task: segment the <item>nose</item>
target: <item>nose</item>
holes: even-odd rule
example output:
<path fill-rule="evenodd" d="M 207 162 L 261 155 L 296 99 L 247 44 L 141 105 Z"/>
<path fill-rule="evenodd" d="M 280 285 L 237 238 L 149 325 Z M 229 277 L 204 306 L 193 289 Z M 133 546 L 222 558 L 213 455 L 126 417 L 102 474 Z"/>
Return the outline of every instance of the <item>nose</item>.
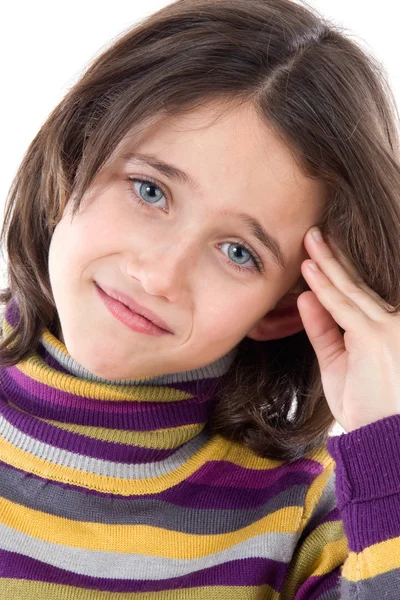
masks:
<path fill-rule="evenodd" d="M 176 240 L 169 241 L 165 240 L 150 240 L 147 245 L 138 252 L 133 250 L 132 259 L 128 265 L 128 275 L 137 279 L 145 291 L 150 295 L 163 296 L 167 298 L 172 302 L 177 302 L 189 286 L 189 279 L 193 277 L 195 262 L 195 251 L 192 237 L 187 235 Z"/>

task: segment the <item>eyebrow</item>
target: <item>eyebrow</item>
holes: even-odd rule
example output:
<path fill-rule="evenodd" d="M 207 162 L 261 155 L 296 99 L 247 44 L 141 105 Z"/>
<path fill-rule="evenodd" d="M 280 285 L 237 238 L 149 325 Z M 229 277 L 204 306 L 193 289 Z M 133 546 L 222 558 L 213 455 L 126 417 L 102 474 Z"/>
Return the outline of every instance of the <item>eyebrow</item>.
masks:
<path fill-rule="evenodd" d="M 285 270 L 287 266 L 285 257 L 281 247 L 277 239 L 265 229 L 257 219 L 245 213 L 241 213 L 226 211 L 220 213 L 229 216 L 247 227 L 252 235 L 258 240 L 275 260 L 281 270 Z M 159 159 L 152 155 L 140 153 L 130 153 L 122 155 L 122 159 L 128 163 L 135 162 L 139 162 L 150 166 L 168 178 L 189 187 L 199 194 L 200 188 L 199 183 L 187 173 L 175 166 Z"/>

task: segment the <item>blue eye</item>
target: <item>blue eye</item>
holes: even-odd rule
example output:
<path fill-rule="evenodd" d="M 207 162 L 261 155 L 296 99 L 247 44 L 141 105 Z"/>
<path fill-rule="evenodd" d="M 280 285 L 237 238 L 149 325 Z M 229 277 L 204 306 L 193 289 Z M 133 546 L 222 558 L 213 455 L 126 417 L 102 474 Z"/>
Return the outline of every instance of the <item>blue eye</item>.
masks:
<path fill-rule="evenodd" d="M 251 258 L 251 254 L 242 246 L 238 244 L 230 244 L 230 248 L 234 247 L 237 251 L 232 253 L 230 250 L 228 253 L 231 258 L 238 258 L 239 260 L 239 264 L 244 264 L 247 262 L 249 257 Z M 243 258 L 243 249 L 244 251 L 244 261 Z M 239 249 L 238 253 L 237 249 Z"/>
<path fill-rule="evenodd" d="M 228 251 L 228 255 L 232 260 L 230 263 L 233 267 L 240 271 L 246 271 L 250 272 L 256 270 L 263 273 L 263 265 L 259 257 L 248 248 L 246 246 L 244 243 L 234 242 L 226 242 L 219 245 L 222 246 L 227 245 L 231 248 Z M 249 260 L 253 262 L 253 267 L 249 266 L 245 268 L 239 265 L 248 264 Z M 239 264 L 234 262 L 233 259 L 239 259 Z M 236 248 L 236 250 L 232 250 L 232 248 Z"/>
<path fill-rule="evenodd" d="M 166 198 L 166 195 L 164 191 L 159 185 L 154 182 L 150 180 L 144 180 L 136 178 L 128 178 L 133 184 L 133 191 L 138 200 L 144 204 L 155 205 L 162 197 Z M 159 191 L 154 194 L 154 190 Z M 138 187 L 134 186 L 139 183 Z"/>

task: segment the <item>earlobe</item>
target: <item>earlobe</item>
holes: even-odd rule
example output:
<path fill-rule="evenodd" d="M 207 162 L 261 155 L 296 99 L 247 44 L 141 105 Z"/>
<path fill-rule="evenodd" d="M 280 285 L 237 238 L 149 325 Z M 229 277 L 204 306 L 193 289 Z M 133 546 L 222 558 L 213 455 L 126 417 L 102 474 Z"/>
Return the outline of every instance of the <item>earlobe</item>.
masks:
<path fill-rule="evenodd" d="M 267 341 L 267 340 L 284 338 L 299 332 L 304 328 L 297 306 L 297 299 L 300 293 L 292 293 L 284 296 L 277 304 L 274 309 L 270 311 L 255 324 L 252 329 L 248 332 L 247 337 L 259 341 Z"/>

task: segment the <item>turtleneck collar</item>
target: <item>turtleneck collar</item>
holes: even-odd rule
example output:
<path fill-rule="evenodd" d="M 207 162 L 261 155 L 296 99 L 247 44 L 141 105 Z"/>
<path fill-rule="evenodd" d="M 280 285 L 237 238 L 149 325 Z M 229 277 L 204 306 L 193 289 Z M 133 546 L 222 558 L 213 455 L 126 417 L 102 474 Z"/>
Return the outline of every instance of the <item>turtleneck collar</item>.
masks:
<path fill-rule="evenodd" d="M 93 457 L 111 461 L 117 471 L 122 463 L 154 463 L 164 459 L 181 448 L 185 444 L 194 451 L 204 443 L 204 428 L 211 414 L 219 381 L 232 364 L 236 354 L 236 348 L 220 359 L 200 369 L 160 376 L 117 381 L 101 379 L 88 371 L 71 357 L 65 345 L 47 329 L 43 333 L 38 348 L 24 360 L 13 366 L 0 369 L 2 405 L 2 417 L 8 420 L 14 428 L 22 426 L 26 434 L 48 443 L 57 440 L 57 446 L 81 454 L 82 458 Z M 12 301 L 8 304 L 3 320 L 3 337 L 7 336 L 17 325 L 19 316 L 17 304 Z"/>
<path fill-rule="evenodd" d="M 92 373 L 77 362 L 71 356 L 63 343 L 55 337 L 47 328 L 41 336 L 41 344 L 58 365 L 63 367 L 66 372 L 74 375 L 79 378 L 91 381 L 95 381 L 117 385 L 131 385 L 135 386 L 142 385 L 162 386 L 177 383 L 211 379 L 209 378 L 217 379 L 227 372 L 235 357 L 237 349 L 235 348 L 221 358 L 203 367 L 197 369 L 150 377 L 141 377 L 130 379 L 111 380 L 102 378 Z"/>

